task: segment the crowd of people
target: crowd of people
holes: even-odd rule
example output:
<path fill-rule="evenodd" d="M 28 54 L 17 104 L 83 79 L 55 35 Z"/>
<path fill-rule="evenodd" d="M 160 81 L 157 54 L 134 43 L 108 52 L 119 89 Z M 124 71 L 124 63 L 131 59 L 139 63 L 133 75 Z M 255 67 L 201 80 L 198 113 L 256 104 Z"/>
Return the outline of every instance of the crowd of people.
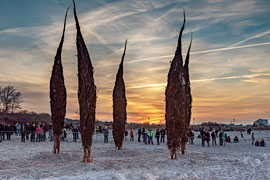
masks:
<path fill-rule="evenodd" d="M 3 141 L 10 141 L 12 136 L 13 135 L 18 136 L 21 138 L 21 142 L 26 142 L 24 141 L 28 140 L 32 142 L 39 142 L 46 141 L 47 138 L 49 141 L 53 141 L 53 127 L 51 123 L 47 125 L 48 124 L 40 122 L 36 123 L 16 123 L 14 124 L 10 123 L 0 122 L 0 143 Z M 79 137 L 79 127 L 78 125 L 72 126 L 74 125 L 66 125 L 65 123 L 61 139 L 63 141 L 68 141 L 67 138 L 67 130 L 71 130 L 73 135 L 73 141 L 75 141 L 80 138 Z M 48 136 L 47 134 L 48 131 Z"/>
<path fill-rule="evenodd" d="M 29 140 L 32 142 L 40 142 L 48 140 L 53 142 L 53 128 L 52 124 L 47 125 L 47 124 L 39 122 L 40 123 L 27 123 L 23 124 L 17 123 L 13 124 L 9 123 L 0 122 L 0 143 L 4 140 L 10 141 L 12 135 L 21 136 L 21 142 L 26 142 L 24 141 Z M 154 144 L 155 140 L 157 142 L 155 144 L 160 145 L 160 143 L 165 143 L 166 130 L 164 128 L 160 129 L 152 130 L 152 128 L 148 128 L 140 127 L 138 129 L 136 135 L 133 129 L 127 130 L 125 132 L 125 140 L 134 141 L 135 134 L 138 138 L 137 141 L 146 144 Z M 233 140 L 231 140 L 231 137 L 224 131 L 220 129 L 216 130 L 211 128 L 207 130 L 202 127 L 198 136 L 201 140 L 201 146 L 210 146 L 210 144 L 213 146 L 217 146 L 219 140 L 219 146 L 224 146 L 228 143 L 238 143 L 239 141 L 238 136 L 234 136 Z M 68 136 L 67 130 L 71 130 L 73 137 L 73 141 L 75 142 L 79 139 L 79 135 L 80 129 L 79 125 L 69 125 L 65 124 L 64 126 L 63 133 L 61 137 L 61 141 L 68 141 L 67 134 Z M 96 126 L 96 134 L 104 134 L 104 144 L 109 142 L 109 131 L 108 127 Z M 247 133 L 251 136 L 252 145 L 259 146 L 265 146 L 264 139 L 256 139 L 253 131 L 251 134 L 251 129 L 248 129 Z M 189 144 L 194 144 L 195 135 L 191 128 L 187 134 Z M 242 130 L 240 132 L 241 138 L 244 138 Z M 46 136 L 48 131 L 48 137 Z"/>
<path fill-rule="evenodd" d="M 200 129 L 200 133 L 198 137 L 199 138 L 201 138 L 201 145 L 205 147 L 207 142 L 207 146 L 210 146 L 210 141 L 212 141 L 212 146 L 216 146 L 217 144 L 217 138 L 219 141 L 219 145 L 221 146 L 225 146 L 226 143 L 239 143 L 239 139 L 238 136 L 235 136 L 232 141 L 230 136 L 224 131 L 220 129 L 219 130 L 215 130 L 211 128 L 209 130 L 205 130 L 203 127 Z M 251 129 L 248 129 L 247 134 L 249 135 L 251 134 L 251 139 L 252 143 L 251 144 L 253 145 L 255 141 L 255 136 L 254 132 L 251 133 Z M 263 146 L 264 148 L 265 144 L 264 139 L 261 140 L 257 139 L 255 145 L 258 146 Z M 194 135 L 194 134 L 190 129 L 189 136 L 189 141 L 193 143 Z M 244 132 L 240 131 L 241 138 L 244 138 L 243 133 Z"/>
<path fill-rule="evenodd" d="M 162 130 L 156 129 L 155 133 L 150 127 L 148 130 L 146 128 L 140 127 L 137 132 L 138 139 L 137 140 L 138 142 L 142 142 L 145 144 L 154 144 L 154 139 L 156 139 L 157 145 L 160 145 L 160 143 L 165 143 L 165 137 L 166 133 L 165 129 L 160 129 Z M 108 127 L 105 126 L 103 129 L 101 126 L 96 126 L 96 133 L 99 133 L 104 135 L 104 143 L 108 143 L 109 132 Z M 133 129 L 132 128 L 128 131 L 129 130 L 125 130 L 125 140 L 134 141 L 135 134 Z M 129 135 L 129 139 L 128 137 Z"/>
<path fill-rule="evenodd" d="M 32 124 L 28 123 L 23 124 L 17 123 L 13 124 L 0 122 L 0 142 L 5 141 L 5 140 L 10 141 L 13 134 L 21 137 L 21 142 L 26 142 L 24 141 L 29 140 L 32 142 L 38 142 L 45 141 L 46 137 L 46 132 L 48 132 L 48 126 L 45 125 L 45 123 L 38 122 L 37 124 L 33 123 Z"/>

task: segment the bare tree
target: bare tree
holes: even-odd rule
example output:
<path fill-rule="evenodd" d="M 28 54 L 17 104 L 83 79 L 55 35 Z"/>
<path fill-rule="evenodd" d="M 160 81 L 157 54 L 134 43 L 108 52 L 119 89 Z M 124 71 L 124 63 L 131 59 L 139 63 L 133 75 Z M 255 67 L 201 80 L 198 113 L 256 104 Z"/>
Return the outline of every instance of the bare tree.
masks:
<path fill-rule="evenodd" d="M 81 130 L 82 143 L 84 150 L 84 162 L 93 162 L 90 158 L 90 150 L 92 143 L 92 137 L 94 133 L 95 118 L 96 100 L 96 87 L 94 81 L 94 73 L 93 68 L 90 57 L 81 32 L 79 23 L 76 11 L 75 1 L 73 0 L 74 8 L 74 16 L 76 24 L 77 33 L 77 37 L 76 41 L 78 57 L 78 95 L 80 114 L 80 124 Z"/>
<path fill-rule="evenodd" d="M 126 39 L 124 51 L 121 61 L 116 77 L 115 86 L 113 92 L 113 136 L 116 148 L 119 150 L 123 147 L 122 146 L 124 138 L 125 131 L 125 127 L 127 116 L 126 110 L 127 102 L 125 92 L 125 85 L 123 77 L 123 66 L 126 49 L 127 41 Z"/>
<path fill-rule="evenodd" d="M 177 157 L 176 153 L 177 149 L 181 146 L 181 150 L 183 155 L 185 152 L 185 145 L 187 141 L 187 133 L 190 120 L 191 112 L 191 97 L 189 77 L 188 69 L 189 61 L 189 55 L 191 46 L 191 42 L 190 44 L 188 52 L 186 56 L 185 64 L 183 67 L 182 48 L 181 39 L 185 25 L 185 10 L 184 13 L 184 21 L 179 34 L 178 43 L 174 58 L 171 63 L 171 65 L 168 76 L 168 82 L 165 93 L 166 99 L 166 114 L 165 114 L 167 134 L 167 144 L 170 151 L 170 159 L 176 159 Z"/>
<path fill-rule="evenodd" d="M 6 112 L 13 112 L 19 109 L 21 109 L 20 104 L 22 101 L 22 96 L 21 92 L 16 90 L 13 86 L 8 86 L 1 89 L 0 90 L 0 97 L 1 103 L 3 107 L 3 111 Z"/>
<path fill-rule="evenodd" d="M 63 47 L 65 30 L 67 14 L 69 9 L 69 7 L 66 12 L 65 17 L 63 31 L 60 43 L 57 50 L 56 56 L 55 56 L 53 68 L 50 81 L 50 96 L 51 102 L 50 100 L 51 110 L 51 117 L 53 125 L 54 142 L 54 146 L 53 153 L 58 154 L 60 153 L 60 138 L 64 124 L 64 120 L 66 113 L 66 90 L 64 80 L 63 70 L 61 58 L 62 48 Z"/>

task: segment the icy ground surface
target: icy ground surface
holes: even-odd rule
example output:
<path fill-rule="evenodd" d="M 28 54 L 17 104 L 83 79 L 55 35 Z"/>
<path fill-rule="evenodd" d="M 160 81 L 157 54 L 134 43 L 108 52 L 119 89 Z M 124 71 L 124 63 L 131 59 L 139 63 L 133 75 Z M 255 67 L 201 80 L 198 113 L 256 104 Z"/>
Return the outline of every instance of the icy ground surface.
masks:
<path fill-rule="evenodd" d="M 255 138 L 262 137 L 266 142 L 266 147 L 256 147 L 251 145 L 251 137 L 244 133 L 245 139 L 240 138 L 240 143 L 230 143 L 225 146 L 218 146 L 202 147 L 200 144 L 200 139 L 195 138 L 195 145 L 191 145 L 187 144 L 187 155 L 178 155 L 178 160 L 168 160 L 169 152 L 165 144 L 158 146 L 154 140 L 155 145 L 146 145 L 142 143 L 125 141 L 123 146 L 123 150 L 119 151 L 115 150 L 112 137 L 109 138 L 109 144 L 103 144 L 103 135 L 93 136 L 92 157 L 95 163 L 85 163 L 81 162 L 83 154 L 81 142 L 72 142 L 72 135 L 68 134 L 69 142 L 61 142 L 61 155 L 52 155 L 53 142 L 32 143 L 28 141 L 25 143 L 21 143 L 19 138 L 13 135 L 11 142 L 3 141 L 0 145 L 0 179 L 46 179 L 53 180 L 58 179 L 77 180 L 81 179 L 116 180 L 132 179 L 143 180 L 165 180 L 170 179 L 174 180 L 181 179 L 190 180 L 201 179 L 214 180 L 225 179 L 246 180 L 250 179 L 259 180 L 265 180 L 270 179 L 270 131 L 255 131 Z M 227 132 L 232 138 L 236 135 L 240 137 L 240 132 Z"/>

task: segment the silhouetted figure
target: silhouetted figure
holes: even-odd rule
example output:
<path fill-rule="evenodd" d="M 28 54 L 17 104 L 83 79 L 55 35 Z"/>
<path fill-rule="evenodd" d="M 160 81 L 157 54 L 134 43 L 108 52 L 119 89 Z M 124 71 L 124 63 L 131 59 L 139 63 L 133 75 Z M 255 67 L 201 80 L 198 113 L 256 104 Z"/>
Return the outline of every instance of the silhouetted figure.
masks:
<path fill-rule="evenodd" d="M 108 143 L 108 141 L 109 131 L 107 127 L 105 127 L 103 131 L 104 137 L 104 143 Z"/>
<path fill-rule="evenodd" d="M 214 130 L 211 134 L 212 142 L 213 147 L 215 145 L 216 146 L 217 145 L 216 140 L 216 134 Z"/>
<path fill-rule="evenodd" d="M 21 142 L 25 142 L 26 130 L 26 128 L 24 124 L 22 124 L 21 131 Z"/>
<path fill-rule="evenodd" d="M 166 133 L 165 129 L 161 129 L 160 131 L 161 139 L 161 143 L 165 143 L 165 137 Z"/>
<path fill-rule="evenodd" d="M 140 142 L 141 141 L 142 129 L 143 128 L 139 128 L 138 131 L 138 142 Z"/>
<path fill-rule="evenodd" d="M 155 137 L 157 140 L 157 145 L 161 144 L 160 143 L 160 132 L 158 128 L 156 131 Z"/>
<path fill-rule="evenodd" d="M 253 145 L 255 140 L 255 136 L 253 132 L 251 136 L 252 144 Z"/>

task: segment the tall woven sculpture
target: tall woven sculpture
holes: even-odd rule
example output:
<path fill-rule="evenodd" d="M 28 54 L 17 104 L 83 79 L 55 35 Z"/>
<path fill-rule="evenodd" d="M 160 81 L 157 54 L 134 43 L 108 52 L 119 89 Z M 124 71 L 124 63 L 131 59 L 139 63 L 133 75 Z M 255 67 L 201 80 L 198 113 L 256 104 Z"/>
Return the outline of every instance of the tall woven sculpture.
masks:
<path fill-rule="evenodd" d="M 64 39 L 65 30 L 66 22 L 67 15 L 69 8 L 68 8 L 65 15 L 64 26 L 62 35 L 60 43 L 58 47 L 56 55 L 54 61 L 50 82 L 50 95 L 51 117 L 53 126 L 54 144 L 53 153 L 58 154 L 60 153 L 60 138 L 64 124 L 64 120 L 66 112 L 66 90 L 64 82 L 63 69 L 61 59 L 61 55 Z"/>
<path fill-rule="evenodd" d="M 180 31 L 178 41 L 178 45 L 176 50 L 175 55 L 171 63 L 171 66 L 168 75 L 167 85 L 165 94 L 166 98 L 166 115 L 165 113 L 167 136 L 167 144 L 170 151 L 170 159 L 176 159 L 177 157 L 176 153 L 178 148 L 181 146 L 182 155 L 185 153 L 185 145 L 187 141 L 187 137 L 188 127 L 190 122 L 191 112 L 191 103 L 192 99 L 191 94 L 189 76 L 189 67 L 188 69 L 189 61 L 189 55 L 191 46 L 191 42 L 186 57 L 185 64 L 183 67 L 182 48 L 181 39 L 185 25 L 185 11 L 184 14 L 184 21 Z"/>
<path fill-rule="evenodd" d="M 77 33 L 77 37 L 76 41 L 78 57 L 78 95 L 80 114 L 80 129 L 82 140 L 82 145 L 84 149 L 84 157 L 83 162 L 92 162 L 90 158 L 90 151 L 92 143 L 92 136 L 94 132 L 95 119 L 96 99 L 96 87 L 94 83 L 93 72 L 94 74 L 93 68 L 89 54 L 81 33 L 79 23 L 77 16 L 76 11 L 75 1 L 73 0 L 74 8 L 74 16 L 76 24 Z"/>
<path fill-rule="evenodd" d="M 125 128 L 126 121 L 127 117 L 126 109 L 127 103 L 125 92 L 125 85 L 123 77 L 123 66 L 126 49 L 127 42 L 126 40 L 125 45 L 124 52 L 122 56 L 121 62 L 119 66 L 118 72 L 117 72 L 115 84 L 113 92 L 113 136 L 116 148 L 119 150 L 122 148 L 123 140 L 124 140 Z"/>

